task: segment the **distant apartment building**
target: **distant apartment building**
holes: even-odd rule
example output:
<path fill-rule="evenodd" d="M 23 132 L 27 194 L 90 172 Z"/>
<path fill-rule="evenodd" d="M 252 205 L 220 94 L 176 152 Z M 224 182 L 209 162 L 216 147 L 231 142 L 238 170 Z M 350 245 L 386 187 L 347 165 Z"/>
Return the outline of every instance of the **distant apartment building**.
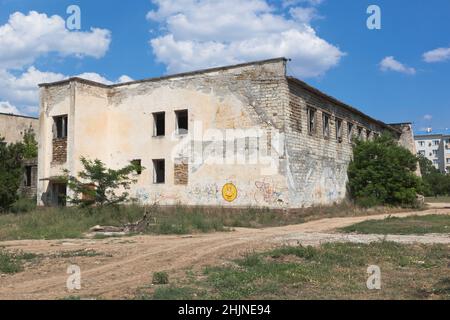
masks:
<path fill-rule="evenodd" d="M 428 132 L 421 132 L 415 135 L 415 140 L 417 152 L 433 162 L 433 165 L 443 173 L 450 173 L 450 130 L 433 131 L 431 130 Z"/>

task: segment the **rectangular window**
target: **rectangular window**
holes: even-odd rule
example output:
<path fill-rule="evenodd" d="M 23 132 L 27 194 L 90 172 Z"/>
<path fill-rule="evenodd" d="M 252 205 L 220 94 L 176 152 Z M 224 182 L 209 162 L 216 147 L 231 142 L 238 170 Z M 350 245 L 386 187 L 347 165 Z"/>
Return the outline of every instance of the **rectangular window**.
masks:
<path fill-rule="evenodd" d="M 188 132 L 188 110 L 182 110 L 178 111 L 175 111 L 176 117 L 176 124 L 177 134 L 187 134 Z"/>
<path fill-rule="evenodd" d="M 136 172 L 136 174 L 141 175 L 142 173 L 141 159 L 134 159 L 136 160 L 132 160 L 131 163 L 137 167 Z"/>
<path fill-rule="evenodd" d="M 351 142 L 352 142 L 353 138 L 353 130 L 354 126 L 353 124 L 349 122 L 348 125 L 348 141 Z"/>
<path fill-rule="evenodd" d="M 165 182 L 165 160 L 163 159 L 156 159 L 158 160 L 153 160 L 154 172 L 154 183 L 157 184 L 164 184 Z"/>
<path fill-rule="evenodd" d="M 362 127 L 358 127 L 357 130 L 357 136 L 359 140 L 362 140 L 363 136 L 363 129 Z"/>
<path fill-rule="evenodd" d="M 433 162 L 436 166 L 438 163 L 439 163 L 437 159 L 434 159 Z"/>
<path fill-rule="evenodd" d="M 419 150 L 418 154 L 423 156 L 427 155 L 426 154 L 425 150 Z"/>
<path fill-rule="evenodd" d="M 339 143 L 343 142 L 342 141 L 342 127 L 343 121 L 340 119 L 336 118 L 336 138 Z"/>
<path fill-rule="evenodd" d="M 419 141 L 419 145 L 422 147 L 425 146 L 425 142 L 423 141 Z"/>
<path fill-rule="evenodd" d="M 450 164 L 450 158 L 447 158 L 446 160 L 447 164 Z"/>
<path fill-rule="evenodd" d="M 54 138 L 60 139 L 64 139 L 67 138 L 67 122 L 68 118 L 67 115 L 63 115 L 63 116 L 54 117 Z"/>
<path fill-rule="evenodd" d="M 366 136 L 367 140 L 370 140 L 371 138 L 371 131 L 370 130 L 366 130 Z"/>
<path fill-rule="evenodd" d="M 329 138 L 330 136 L 330 115 L 323 113 L 323 134 L 324 138 Z"/>
<path fill-rule="evenodd" d="M 157 113 L 153 113 L 154 124 L 153 128 L 153 136 L 157 137 L 160 136 L 165 136 L 165 112 L 159 112 Z"/>
<path fill-rule="evenodd" d="M 25 186 L 27 187 L 31 187 L 32 183 L 32 166 L 26 166 L 25 169 Z"/>
<path fill-rule="evenodd" d="M 312 108 L 308 108 L 307 110 L 308 126 L 308 133 L 310 134 L 314 134 L 316 131 L 316 110 Z"/>
<path fill-rule="evenodd" d="M 438 150 L 433 150 L 433 155 L 436 156 L 438 155 Z"/>
<path fill-rule="evenodd" d="M 440 141 L 438 140 L 434 140 L 434 144 L 435 146 L 439 146 L 440 145 Z"/>

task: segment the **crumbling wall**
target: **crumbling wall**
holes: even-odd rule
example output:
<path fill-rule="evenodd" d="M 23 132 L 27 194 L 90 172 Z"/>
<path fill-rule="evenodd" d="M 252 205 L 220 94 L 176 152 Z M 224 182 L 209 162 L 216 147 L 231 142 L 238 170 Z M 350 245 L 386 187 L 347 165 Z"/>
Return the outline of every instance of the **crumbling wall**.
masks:
<path fill-rule="evenodd" d="M 37 118 L 27 117 L 9 114 L 4 114 L 0 113 L 0 137 L 5 138 L 5 143 L 12 143 L 21 142 L 26 131 L 32 130 L 35 134 L 37 138 L 39 129 L 39 122 Z"/>

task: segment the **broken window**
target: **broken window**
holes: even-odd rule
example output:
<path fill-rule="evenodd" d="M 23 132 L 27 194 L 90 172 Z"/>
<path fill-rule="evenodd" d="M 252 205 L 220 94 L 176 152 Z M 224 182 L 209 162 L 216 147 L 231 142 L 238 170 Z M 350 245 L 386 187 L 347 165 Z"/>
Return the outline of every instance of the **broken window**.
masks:
<path fill-rule="evenodd" d="M 340 119 L 336 118 L 336 138 L 339 143 L 343 142 L 342 141 L 342 127 L 343 121 Z"/>
<path fill-rule="evenodd" d="M 64 116 L 58 116 L 53 118 L 54 120 L 54 138 L 59 139 L 63 139 L 67 138 L 67 127 L 68 119 L 67 115 L 62 115 Z"/>
<path fill-rule="evenodd" d="M 352 142 L 353 138 L 353 130 L 354 126 L 353 123 L 348 122 L 348 141 L 351 142 Z"/>
<path fill-rule="evenodd" d="M 153 113 L 154 123 L 154 130 L 153 135 L 157 137 L 160 136 L 165 136 L 165 112 L 159 112 L 157 113 Z"/>
<path fill-rule="evenodd" d="M 323 135 L 325 138 L 329 138 L 330 136 L 330 115 L 323 113 Z"/>
<path fill-rule="evenodd" d="M 178 111 L 175 111 L 176 117 L 176 124 L 177 134 L 187 134 L 188 130 L 188 110 L 182 110 Z"/>
<path fill-rule="evenodd" d="M 366 134 L 367 140 L 370 140 L 371 138 L 371 132 L 372 134 L 371 130 L 366 130 Z"/>
<path fill-rule="evenodd" d="M 141 175 L 142 171 L 141 159 L 134 159 L 136 160 L 132 160 L 131 163 L 133 165 L 136 167 L 136 173 L 137 175 Z"/>
<path fill-rule="evenodd" d="M 316 110 L 312 108 L 308 108 L 307 110 L 308 126 L 308 133 L 310 134 L 314 134 L 316 130 Z"/>
<path fill-rule="evenodd" d="M 163 159 L 156 159 L 158 160 L 153 160 L 154 172 L 154 183 L 157 184 L 164 184 L 165 182 L 165 160 Z"/>
<path fill-rule="evenodd" d="M 26 166 L 25 169 L 25 186 L 27 187 L 31 187 L 32 183 L 32 166 Z"/>
<path fill-rule="evenodd" d="M 359 140 L 362 140 L 363 136 L 363 129 L 362 127 L 358 127 L 357 132 L 357 136 Z"/>

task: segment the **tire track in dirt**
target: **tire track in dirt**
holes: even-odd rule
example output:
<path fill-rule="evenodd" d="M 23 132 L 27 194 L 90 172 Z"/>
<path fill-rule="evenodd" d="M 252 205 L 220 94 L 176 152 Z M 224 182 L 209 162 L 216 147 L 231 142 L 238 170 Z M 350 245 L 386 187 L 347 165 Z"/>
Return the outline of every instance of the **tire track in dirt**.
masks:
<path fill-rule="evenodd" d="M 98 240 L 86 239 L 46 241 L 42 240 L 32 240 L 0 242 L 0 246 L 4 246 L 9 249 L 48 255 L 81 249 L 94 250 L 108 256 L 61 258 L 45 258 L 35 265 L 30 266 L 22 273 L 0 277 L 0 299 L 57 299 L 71 295 L 100 297 L 109 299 L 124 298 L 131 298 L 139 287 L 150 284 L 152 273 L 158 271 L 168 271 L 172 280 L 183 276 L 189 268 L 198 269 L 207 265 L 216 265 L 251 251 L 265 249 L 291 242 L 309 244 L 318 244 L 322 242 L 345 241 L 341 235 L 336 234 L 333 230 L 366 220 L 383 219 L 389 215 L 384 214 L 372 216 L 333 218 L 311 221 L 304 224 L 262 229 L 237 228 L 231 232 L 205 234 L 190 236 L 139 236 L 124 238 Z M 72 263 L 80 266 L 82 271 L 82 290 L 74 292 L 66 290 L 67 266 Z M 390 216 L 403 217 L 411 215 L 450 214 L 450 209 L 433 208 L 425 211 L 390 214 Z M 437 241 L 435 236 L 416 236 L 409 241 Z M 364 240 L 372 235 L 361 235 L 361 237 L 347 237 L 347 239 Z M 400 235 L 392 241 L 403 241 Z"/>

